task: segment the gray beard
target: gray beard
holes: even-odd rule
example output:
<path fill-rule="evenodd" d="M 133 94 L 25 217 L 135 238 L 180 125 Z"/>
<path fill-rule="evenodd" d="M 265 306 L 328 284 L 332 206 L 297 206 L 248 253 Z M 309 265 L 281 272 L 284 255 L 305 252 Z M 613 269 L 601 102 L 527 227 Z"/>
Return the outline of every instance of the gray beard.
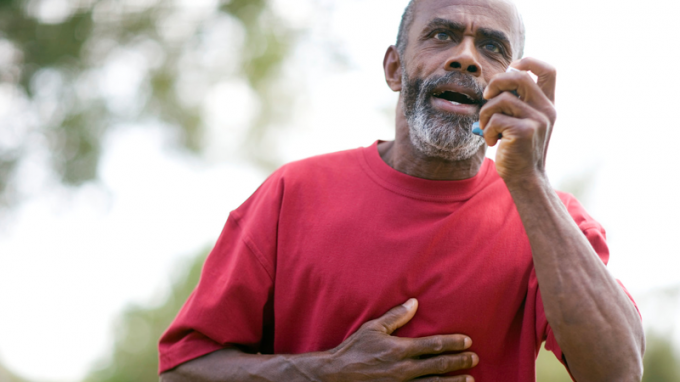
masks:
<path fill-rule="evenodd" d="M 403 73 L 403 99 L 405 113 L 409 127 L 410 139 L 414 147 L 426 156 L 440 158 L 449 161 L 460 161 L 470 159 L 484 144 L 483 138 L 472 134 L 472 124 L 478 120 L 478 116 L 464 116 L 440 112 L 432 107 L 431 100 L 433 90 L 440 85 L 448 83 L 455 83 L 466 87 L 475 89 L 481 98 L 482 89 L 471 77 L 459 72 L 451 72 L 443 77 L 429 79 L 425 81 L 417 78 L 411 83 L 404 68 Z"/>

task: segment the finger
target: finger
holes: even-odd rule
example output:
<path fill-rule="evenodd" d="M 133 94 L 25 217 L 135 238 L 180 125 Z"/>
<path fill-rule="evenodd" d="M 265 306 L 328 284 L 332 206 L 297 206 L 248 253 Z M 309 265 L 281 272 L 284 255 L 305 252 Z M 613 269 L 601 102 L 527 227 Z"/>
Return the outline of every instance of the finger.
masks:
<path fill-rule="evenodd" d="M 506 92 L 492 99 L 481 108 L 479 117 L 480 119 L 480 128 L 485 129 L 492 116 L 496 114 L 502 114 L 519 118 L 524 118 L 533 115 L 531 108 L 516 97 L 510 93 Z"/>
<path fill-rule="evenodd" d="M 511 66 L 519 70 L 530 71 L 538 77 L 537 84 L 538 86 L 550 101 L 554 104 L 555 102 L 556 76 L 556 68 L 545 62 L 530 57 L 526 57 L 511 64 Z"/>
<path fill-rule="evenodd" d="M 532 136 L 538 132 L 539 125 L 535 120 L 528 118 L 518 118 L 509 116 L 502 114 L 494 114 L 487 125 L 484 130 L 484 138 L 487 144 L 491 147 L 495 146 L 498 141 L 500 136 L 509 142 L 517 140 L 523 140 L 526 142 L 533 142 Z"/>
<path fill-rule="evenodd" d="M 379 318 L 368 322 L 365 325 L 368 329 L 382 332 L 388 334 L 392 334 L 397 329 L 403 326 L 411 320 L 417 311 L 418 305 L 418 300 L 411 298 L 403 304 L 393 308 L 385 314 Z"/>
<path fill-rule="evenodd" d="M 473 341 L 467 336 L 459 334 L 452 335 L 441 335 L 418 338 L 407 338 L 399 339 L 406 344 L 405 349 L 406 357 L 414 357 L 433 354 L 440 354 L 444 352 L 458 352 L 463 351 L 471 347 Z"/>
<path fill-rule="evenodd" d="M 412 371 L 414 377 L 445 374 L 450 372 L 469 369 L 475 367 L 479 362 L 479 358 L 475 353 L 469 352 L 450 355 L 441 355 L 427 359 L 417 360 L 414 361 Z"/>
<path fill-rule="evenodd" d="M 473 382 L 475 381 L 473 377 L 468 375 L 460 375 L 462 376 L 446 377 L 440 376 L 436 376 L 419 378 L 412 381 L 425 382 Z"/>
<path fill-rule="evenodd" d="M 521 100 L 532 106 L 541 110 L 555 107 L 551 101 L 533 80 L 527 72 L 523 71 L 515 72 L 502 73 L 493 78 L 485 90 L 483 95 L 485 99 L 490 100 L 504 92 L 509 92 L 516 91 Z"/>

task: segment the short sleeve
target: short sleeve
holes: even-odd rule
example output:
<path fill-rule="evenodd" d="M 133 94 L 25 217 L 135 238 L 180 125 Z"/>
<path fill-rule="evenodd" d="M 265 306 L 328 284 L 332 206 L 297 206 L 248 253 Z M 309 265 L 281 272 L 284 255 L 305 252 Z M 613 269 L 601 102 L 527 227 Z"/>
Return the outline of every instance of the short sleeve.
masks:
<path fill-rule="evenodd" d="M 159 373 L 170 370 L 183 363 L 210 353 L 236 345 L 253 352 L 268 352 L 273 323 L 273 290 L 277 224 L 283 186 L 280 178 L 273 175 L 240 207 L 231 213 L 219 238 L 204 265 L 199 283 L 159 342 Z"/>
<path fill-rule="evenodd" d="M 568 194 L 558 192 L 558 195 L 565 205 L 568 211 L 576 223 L 604 264 L 607 265 L 609 258 L 609 250 L 606 241 L 606 233 L 603 227 L 589 215 L 577 200 L 572 196 Z M 552 351 L 560 362 L 567 367 L 564 355 L 547 320 L 539 289 L 536 301 L 536 331 L 539 344 L 544 340 L 546 349 Z M 633 303 L 638 310 L 637 305 L 630 294 L 619 280 L 616 280 Z M 533 273 L 531 278 L 535 278 L 535 273 Z"/>

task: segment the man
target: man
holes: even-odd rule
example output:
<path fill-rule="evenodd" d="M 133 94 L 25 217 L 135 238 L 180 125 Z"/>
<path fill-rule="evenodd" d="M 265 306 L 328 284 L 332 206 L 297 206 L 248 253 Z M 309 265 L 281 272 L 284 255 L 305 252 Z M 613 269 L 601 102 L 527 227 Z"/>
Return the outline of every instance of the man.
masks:
<path fill-rule="evenodd" d="M 636 307 L 604 265 L 609 258 L 603 230 L 571 196 L 553 191 L 543 169 L 550 135 L 556 118 L 554 104 L 555 70 L 543 62 L 522 57 L 524 28 L 515 7 L 504 0 L 413 0 L 404 14 L 397 45 L 388 48 L 383 65 L 389 88 L 399 92 L 395 142 L 379 142 L 371 147 L 321 156 L 286 165 L 275 173 L 231 216 L 204 268 L 201 282 L 160 342 L 161 380 L 166 381 L 409 381 L 535 381 L 535 358 L 543 340 L 577 381 L 640 381 L 644 337 Z M 498 147 L 495 163 L 485 158 L 485 144 Z M 479 119 L 484 139 L 472 135 L 472 125 Z M 526 71 L 533 72 L 539 80 L 535 83 Z M 510 65 L 519 71 L 505 73 Z"/>

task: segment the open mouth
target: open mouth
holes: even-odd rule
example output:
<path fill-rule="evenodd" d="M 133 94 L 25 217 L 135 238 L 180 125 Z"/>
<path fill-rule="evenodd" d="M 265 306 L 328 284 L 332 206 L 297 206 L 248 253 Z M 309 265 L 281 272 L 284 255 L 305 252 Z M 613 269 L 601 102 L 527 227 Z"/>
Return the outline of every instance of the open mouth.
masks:
<path fill-rule="evenodd" d="M 437 98 L 443 99 L 452 103 L 456 105 L 477 105 L 481 103 L 469 97 L 468 95 L 456 92 L 450 91 L 442 91 L 444 92 L 435 93 L 433 96 Z"/>

